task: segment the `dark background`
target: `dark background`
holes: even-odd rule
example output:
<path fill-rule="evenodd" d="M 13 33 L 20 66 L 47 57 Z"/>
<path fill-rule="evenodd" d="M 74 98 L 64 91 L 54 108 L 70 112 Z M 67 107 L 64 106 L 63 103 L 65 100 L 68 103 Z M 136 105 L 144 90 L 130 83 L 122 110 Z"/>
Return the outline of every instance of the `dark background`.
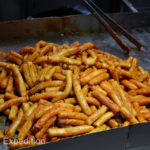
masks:
<path fill-rule="evenodd" d="M 21 19 L 40 17 L 60 16 L 72 15 L 79 14 L 89 14 L 89 13 L 86 9 L 81 2 L 81 0 L 0 0 L 0 21 L 16 20 Z M 122 12 L 131 11 L 123 1 L 124 0 L 95 0 L 98 5 L 106 12 Z M 150 0 L 126 0 L 132 3 L 138 11 L 149 11 L 150 9 Z"/>

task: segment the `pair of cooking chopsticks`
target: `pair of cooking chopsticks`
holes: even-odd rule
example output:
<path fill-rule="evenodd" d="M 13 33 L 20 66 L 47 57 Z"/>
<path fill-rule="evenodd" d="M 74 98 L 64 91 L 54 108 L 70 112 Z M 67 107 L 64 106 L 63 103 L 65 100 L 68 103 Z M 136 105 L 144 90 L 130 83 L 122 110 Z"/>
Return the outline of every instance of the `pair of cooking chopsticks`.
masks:
<path fill-rule="evenodd" d="M 142 45 L 138 40 L 137 40 L 122 27 L 118 24 L 111 18 L 104 13 L 95 3 L 93 0 L 82 0 L 84 4 L 91 13 L 95 15 L 100 22 L 116 41 L 120 46 L 123 50 L 125 50 L 126 53 L 130 53 L 128 52 L 132 49 L 124 43 L 120 38 L 119 35 L 113 30 L 115 29 L 125 36 L 126 38 L 136 46 L 139 51 Z M 114 29 L 111 28 L 114 27 Z"/>

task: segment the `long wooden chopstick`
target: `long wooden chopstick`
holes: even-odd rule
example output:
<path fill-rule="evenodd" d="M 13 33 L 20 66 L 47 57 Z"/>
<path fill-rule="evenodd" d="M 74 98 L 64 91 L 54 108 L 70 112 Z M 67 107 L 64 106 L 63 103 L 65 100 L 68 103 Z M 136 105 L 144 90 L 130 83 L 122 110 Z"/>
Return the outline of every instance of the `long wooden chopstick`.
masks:
<path fill-rule="evenodd" d="M 96 5 L 92 0 L 89 0 L 89 3 L 93 5 L 99 12 L 99 14 L 100 12 L 102 16 L 109 22 L 110 22 L 110 24 L 116 28 L 116 30 L 120 31 L 120 33 L 121 33 L 130 41 L 134 44 L 135 44 L 138 49 L 140 49 L 142 45 L 138 40 L 137 40 L 130 34 L 122 27 L 117 23 L 116 22 L 115 20 L 114 20 L 103 12 L 101 8 Z"/>
<path fill-rule="evenodd" d="M 119 25 L 112 19 L 105 14 L 93 1 L 89 0 L 81 0 L 83 1 L 85 5 L 91 13 L 95 15 L 100 22 L 102 23 L 105 28 L 112 36 L 120 46 L 122 49 L 126 51 L 126 53 L 130 53 L 128 52 L 132 49 L 124 43 L 117 34 L 112 28 L 111 25 L 112 26 L 115 26 L 116 30 L 120 31 L 120 33 L 121 33 L 130 41 L 135 44 L 138 49 L 140 49 L 142 45 L 139 41 L 138 41 L 124 29 Z M 107 21 L 107 22 L 103 19 L 105 18 Z M 111 26 L 109 24 L 107 23 L 110 22 Z"/>

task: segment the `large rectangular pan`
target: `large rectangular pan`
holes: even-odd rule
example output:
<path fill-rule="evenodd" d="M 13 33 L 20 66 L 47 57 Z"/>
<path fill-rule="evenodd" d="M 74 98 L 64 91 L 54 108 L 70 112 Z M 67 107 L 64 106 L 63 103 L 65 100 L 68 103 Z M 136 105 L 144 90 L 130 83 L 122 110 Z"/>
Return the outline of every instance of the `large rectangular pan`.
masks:
<path fill-rule="evenodd" d="M 35 44 L 39 40 L 45 40 L 50 42 L 61 43 L 72 43 L 73 41 L 86 42 L 92 42 L 97 44 L 101 50 L 109 52 L 122 58 L 126 58 L 127 57 L 117 44 L 93 16 L 80 15 L 78 16 L 71 16 L 59 18 L 60 17 L 44 18 L 7 22 L 0 23 L 0 50 L 7 52 L 12 49 L 18 51 L 23 47 L 27 45 L 31 45 Z M 134 125 L 127 127 L 114 129 L 98 133 L 82 136 L 77 137 L 64 140 L 54 143 L 47 143 L 47 144 L 26 149 L 31 150 L 38 150 L 44 149 L 46 150 L 51 149 L 60 150 L 58 149 L 65 150 L 76 149 L 81 150 L 85 149 L 89 150 L 93 149 L 94 150 L 100 149 L 105 150 L 123 150 L 150 146 L 150 141 L 149 143 L 150 135 L 149 133 L 150 129 L 150 123 Z M 136 50 L 136 48 L 122 36 L 121 37 L 128 45 L 132 47 L 132 50 L 129 55 L 131 55 L 139 59 L 139 64 L 146 69 L 150 71 L 150 43 L 150 13 L 124 13 L 120 14 L 110 14 L 118 23 L 124 27 L 143 44 L 142 50 L 140 51 Z M 7 125 L 6 118 L 2 115 L 0 118 L 0 128 L 5 129 Z M 7 145 L 1 145 L 0 150 L 7 149 Z"/>

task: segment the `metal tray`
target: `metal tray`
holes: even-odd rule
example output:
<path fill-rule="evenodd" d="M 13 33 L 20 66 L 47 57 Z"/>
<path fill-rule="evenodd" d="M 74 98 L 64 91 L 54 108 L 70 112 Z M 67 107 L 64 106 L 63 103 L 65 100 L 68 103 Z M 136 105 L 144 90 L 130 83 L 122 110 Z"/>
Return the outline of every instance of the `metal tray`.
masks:
<path fill-rule="evenodd" d="M 23 20 L 10 22 L 6 22 L 0 23 L 0 50 L 7 52 L 12 49 L 18 51 L 22 48 L 27 45 L 31 45 L 35 44 L 38 40 L 45 40 L 51 42 L 60 43 L 71 43 L 75 41 L 84 42 L 91 42 L 96 43 L 99 47 L 99 49 L 103 50 L 118 56 L 122 58 L 127 58 L 123 51 L 112 38 L 104 29 L 94 17 L 90 15 L 79 15 L 77 16 L 72 16 L 59 18 L 59 17 L 46 18 L 42 18 L 29 20 Z M 150 141 L 149 143 L 150 135 L 149 133 L 150 129 L 150 122 L 145 124 L 141 124 L 133 125 L 127 127 L 114 129 L 102 132 L 81 136 L 68 139 L 53 143 L 48 143 L 44 145 L 37 146 L 30 148 L 24 148 L 30 150 L 53 149 L 57 150 L 61 149 L 66 150 L 74 149 L 82 150 L 85 148 L 88 150 L 95 150 L 99 149 L 108 150 L 124 150 L 141 147 L 150 146 Z M 150 13 L 123 13 L 119 14 L 110 14 L 118 23 L 124 27 L 143 44 L 141 51 L 137 50 L 134 45 L 133 45 L 122 36 L 121 37 L 132 49 L 129 55 L 133 56 L 139 59 L 139 64 L 149 71 L 150 71 L 150 43 Z M 7 127 L 6 117 L 2 116 L 0 118 L 0 129 L 3 129 Z M 4 145 L 0 145 L 0 150 L 4 150 L 8 148 Z"/>

